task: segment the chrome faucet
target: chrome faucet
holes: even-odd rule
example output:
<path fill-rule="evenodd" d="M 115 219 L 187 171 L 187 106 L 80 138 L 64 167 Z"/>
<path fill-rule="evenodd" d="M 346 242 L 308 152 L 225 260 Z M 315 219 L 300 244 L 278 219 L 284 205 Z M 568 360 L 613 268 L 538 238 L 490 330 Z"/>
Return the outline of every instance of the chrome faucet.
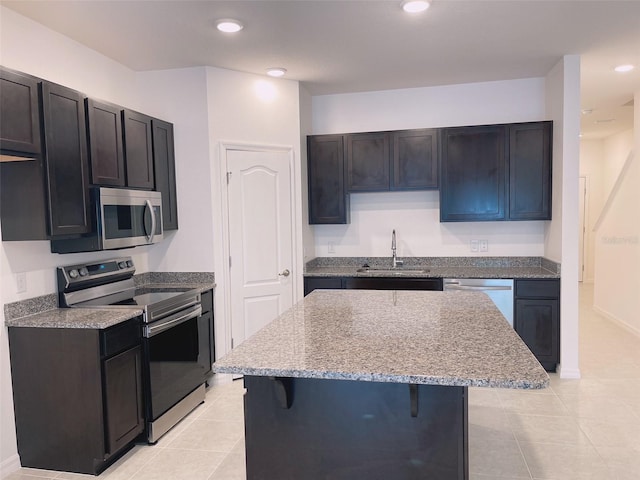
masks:
<path fill-rule="evenodd" d="M 396 250 L 397 250 L 396 245 L 396 233 L 395 229 L 393 229 L 392 234 L 392 242 L 391 246 L 392 252 L 392 264 L 393 268 L 396 268 L 403 265 L 403 261 L 397 259 Z"/>

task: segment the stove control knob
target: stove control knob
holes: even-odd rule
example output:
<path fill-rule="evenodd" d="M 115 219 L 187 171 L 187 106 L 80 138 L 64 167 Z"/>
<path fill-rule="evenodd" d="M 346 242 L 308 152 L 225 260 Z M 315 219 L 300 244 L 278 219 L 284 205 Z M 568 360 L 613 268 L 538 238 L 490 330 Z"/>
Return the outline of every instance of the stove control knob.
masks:
<path fill-rule="evenodd" d="M 78 276 L 78 270 L 74 269 L 73 269 L 68 272 L 70 278 L 73 279 L 77 278 Z"/>
<path fill-rule="evenodd" d="M 79 273 L 81 277 L 86 276 L 89 274 L 88 269 L 86 267 L 82 267 L 79 271 Z"/>
<path fill-rule="evenodd" d="M 130 260 L 127 261 L 127 266 L 129 267 L 133 267 L 133 262 Z"/>
<path fill-rule="evenodd" d="M 127 263 L 126 261 L 122 261 L 118 263 L 118 267 L 121 269 L 123 269 L 127 267 Z"/>

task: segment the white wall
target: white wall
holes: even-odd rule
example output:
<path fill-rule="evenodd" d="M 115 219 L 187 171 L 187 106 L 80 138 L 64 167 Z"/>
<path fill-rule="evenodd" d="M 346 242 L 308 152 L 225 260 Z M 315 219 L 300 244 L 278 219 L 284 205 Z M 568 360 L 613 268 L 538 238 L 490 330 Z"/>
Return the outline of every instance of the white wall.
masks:
<path fill-rule="evenodd" d="M 640 295 L 640 216 L 637 209 L 640 204 L 640 90 L 634 96 L 633 158 L 630 165 L 621 178 L 621 182 L 611 198 L 611 204 L 606 207 L 606 212 L 596 232 L 594 308 L 602 314 L 640 336 Z M 628 133 L 604 141 L 605 166 L 607 183 L 614 183 L 629 154 Z"/>
<path fill-rule="evenodd" d="M 209 116 L 209 128 L 211 172 L 211 185 L 213 204 L 214 245 L 214 261 L 216 276 L 216 354 L 220 356 L 227 352 L 231 345 L 230 311 L 228 285 L 228 248 L 225 168 L 221 153 L 223 143 L 289 147 L 293 149 L 294 163 L 294 213 L 296 224 L 294 254 L 295 264 L 292 269 L 295 285 L 294 301 L 302 296 L 303 247 L 302 230 L 302 202 L 301 169 L 300 94 L 297 82 L 282 79 L 278 80 L 216 68 L 207 68 L 207 97 Z"/>
<path fill-rule="evenodd" d="M 603 140 L 603 164 L 604 170 L 603 183 L 605 199 L 609 196 L 623 166 L 629 154 L 634 148 L 634 129 L 630 129 L 608 137 Z"/>
<path fill-rule="evenodd" d="M 544 222 L 506 222 L 440 223 L 438 191 L 351 194 L 351 223 L 347 225 L 314 225 L 316 256 L 390 256 L 390 238 L 392 229 L 396 229 L 399 241 L 399 256 L 465 256 L 470 255 L 541 256 L 544 252 Z M 545 81 L 540 78 L 338 95 L 313 96 L 313 134 L 321 134 L 504 123 L 545 120 Z M 470 239 L 488 239 L 489 252 L 481 254 L 471 254 L 469 245 Z M 330 242 L 335 253 L 329 253 Z"/>
<path fill-rule="evenodd" d="M 218 287 L 216 291 L 216 348 L 219 356 L 229 348 L 229 336 L 226 329 L 224 257 L 223 250 L 226 229 L 222 209 L 226 194 L 221 182 L 220 141 L 289 146 L 293 150 L 295 213 L 297 225 L 294 273 L 297 295 L 302 296 L 302 205 L 300 106 L 302 96 L 296 82 L 284 80 L 267 80 L 275 96 L 268 100 L 256 96 L 256 83 L 266 82 L 264 77 L 210 68 L 199 68 L 136 73 L 85 47 L 5 8 L 0 6 L 0 63 L 5 66 L 74 88 L 90 96 L 129 107 L 174 123 L 177 186 L 179 202 L 179 231 L 167 233 L 167 240 L 158 245 L 118 251 L 134 258 L 138 272 L 155 271 L 215 271 Z M 49 242 L 0 242 L 0 304 L 56 292 L 55 266 L 114 257 L 112 252 L 59 255 L 50 253 Z M 0 477 L 19 466 L 15 437 L 6 330 L 3 325 L 0 337 Z M 28 288 L 26 293 L 16 294 L 15 275 L 26 271 Z M 0 324 L 4 325 L 4 317 L 0 311 Z M 311 100 L 306 97 L 307 111 Z"/>
<path fill-rule="evenodd" d="M 140 105 L 136 91 L 135 74 L 130 70 L 103 56 L 84 47 L 79 44 L 5 8 L 0 6 L 0 63 L 4 66 L 31 74 L 84 92 L 89 95 L 139 109 Z M 84 254 L 66 255 L 50 254 L 49 242 L 1 242 L 0 247 L 0 305 L 6 303 L 55 292 L 55 266 L 93 259 L 101 259 L 113 256 L 108 254 Z M 0 342 L 0 476 L 19 465 L 18 461 L 13 418 L 13 409 L 9 370 L 9 355 L 4 326 L 4 314 L 0 311 L 0 321 L 3 326 Z M 132 255 L 141 272 L 147 270 L 147 251 L 149 247 L 122 251 Z M 15 275 L 19 272 L 26 272 L 27 292 L 18 294 L 16 290 Z"/>
<path fill-rule="evenodd" d="M 302 191 L 301 203 L 303 215 L 302 220 L 303 250 L 303 261 L 304 263 L 316 257 L 314 233 L 313 227 L 309 225 L 308 204 L 307 159 L 306 140 L 306 136 L 312 134 L 312 98 L 308 91 L 301 85 L 300 88 L 300 123 L 301 167 Z"/>
<path fill-rule="evenodd" d="M 578 337 L 578 220 L 579 201 L 578 194 L 579 158 L 580 104 L 580 57 L 575 55 L 568 55 L 558 62 L 546 77 L 546 107 L 548 117 L 554 121 L 553 156 L 553 179 L 552 192 L 553 200 L 552 221 L 547 224 L 545 243 L 545 257 L 562 263 L 561 297 L 560 374 L 562 378 L 579 378 Z"/>
<path fill-rule="evenodd" d="M 176 183 L 178 203 L 178 231 L 166 232 L 164 241 L 149 250 L 149 271 L 214 271 L 214 240 L 215 230 L 213 219 L 214 192 L 211 187 L 212 171 L 210 152 L 211 144 L 208 125 L 209 117 L 207 98 L 207 72 L 205 68 L 191 68 L 166 71 L 142 72 L 137 77 L 141 98 L 145 104 L 145 113 L 174 123 L 174 143 L 176 155 Z"/>
<path fill-rule="evenodd" d="M 604 147 L 603 142 L 600 138 L 599 140 L 580 140 L 580 176 L 586 177 L 586 183 L 584 249 L 584 265 L 583 282 L 589 283 L 593 283 L 594 279 L 595 265 L 595 235 L 593 228 L 598 219 L 604 204 Z"/>

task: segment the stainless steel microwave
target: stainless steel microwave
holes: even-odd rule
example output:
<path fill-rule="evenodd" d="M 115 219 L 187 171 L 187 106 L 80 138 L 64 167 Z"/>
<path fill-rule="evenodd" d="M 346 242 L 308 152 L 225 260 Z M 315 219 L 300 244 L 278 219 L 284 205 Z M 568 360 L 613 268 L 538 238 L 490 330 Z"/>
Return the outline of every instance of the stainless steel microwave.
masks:
<path fill-rule="evenodd" d="M 51 251 L 55 253 L 69 253 L 127 248 L 158 243 L 163 239 L 162 209 L 161 193 L 152 191 L 97 187 L 91 189 L 92 221 L 92 228 L 90 233 L 62 239 L 52 239 L 51 244 Z"/>

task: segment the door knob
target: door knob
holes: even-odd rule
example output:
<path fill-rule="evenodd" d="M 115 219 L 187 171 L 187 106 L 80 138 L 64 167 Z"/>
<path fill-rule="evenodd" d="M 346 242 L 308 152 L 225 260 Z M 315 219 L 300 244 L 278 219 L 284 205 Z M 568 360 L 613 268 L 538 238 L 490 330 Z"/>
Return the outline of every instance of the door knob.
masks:
<path fill-rule="evenodd" d="M 278 274 L 280 276 L 288 277 L 290 275 L 290 271 L 287 269 L 286 268 L 283 272 Z"/>

